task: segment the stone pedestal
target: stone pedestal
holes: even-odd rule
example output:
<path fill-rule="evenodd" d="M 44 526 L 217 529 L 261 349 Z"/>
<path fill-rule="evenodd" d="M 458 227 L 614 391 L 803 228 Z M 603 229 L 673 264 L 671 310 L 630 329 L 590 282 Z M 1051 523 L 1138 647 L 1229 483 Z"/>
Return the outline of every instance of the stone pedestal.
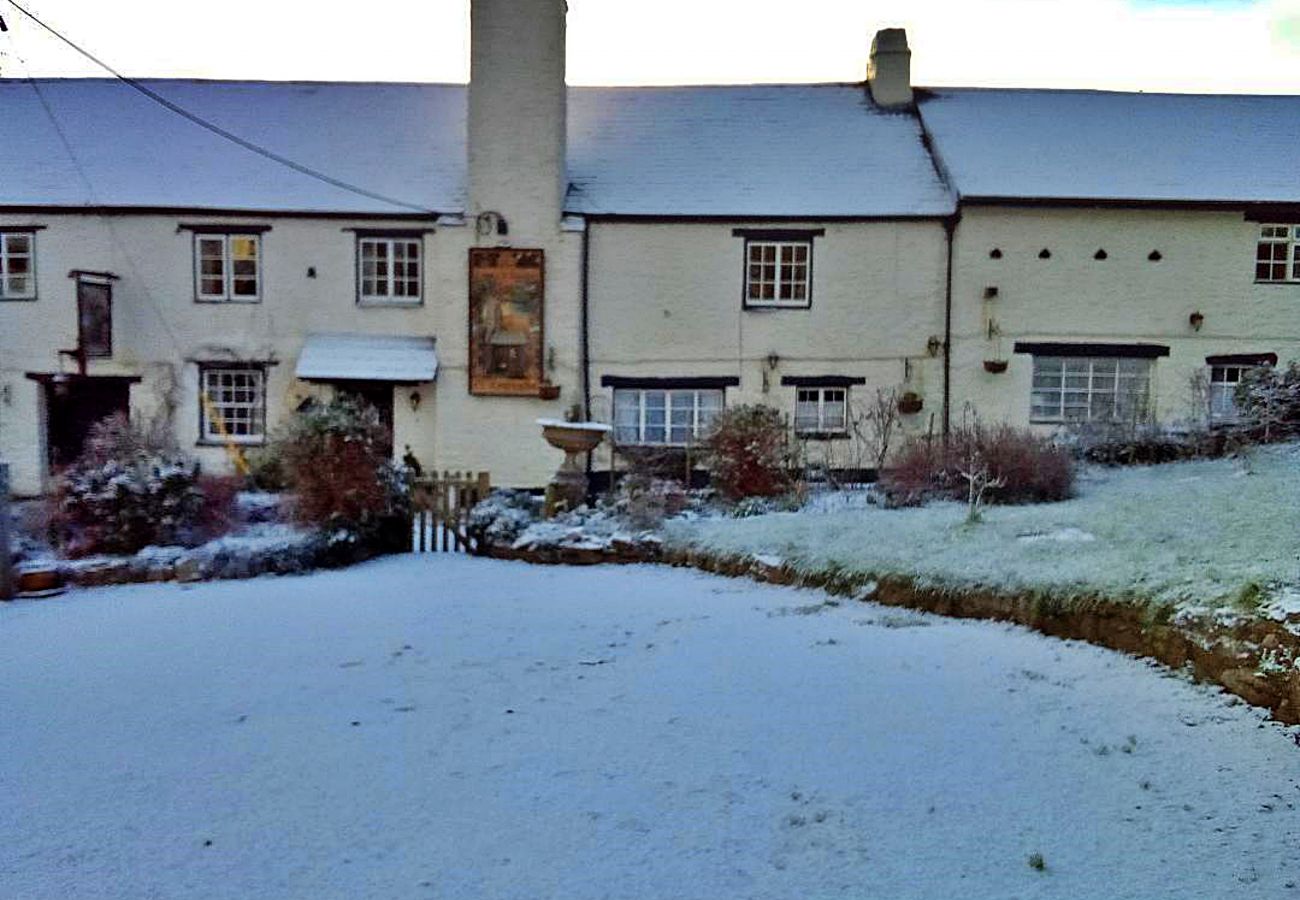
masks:
<path fill-rule="evenodd" d="M 558 512 L 575 509 L 584 503 L 587 495 L 588 482 L 582 456 L 598 446 L 610 430 L 610 426 L 598 423 L 578 422 L 566 422 L 558 420 L 541 419 L 537 422 L 543 428 L 543 436 L 550 445 L 564 451 L 565 459 L 547 486 L 544 514 L 548 519 Z"/>

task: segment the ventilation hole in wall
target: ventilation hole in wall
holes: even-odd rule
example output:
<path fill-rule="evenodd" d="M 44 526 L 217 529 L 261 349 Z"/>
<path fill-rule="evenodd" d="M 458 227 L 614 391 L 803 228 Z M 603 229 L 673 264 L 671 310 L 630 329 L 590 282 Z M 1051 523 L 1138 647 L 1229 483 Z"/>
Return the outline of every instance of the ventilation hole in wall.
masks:
<path fill-rule="evenodd" d="M 1098 249 L 1094 255 L 1094 260 L 1104 260 L 1108 258 L 1107 252 L 1103 249 Z"/>
<path fill-rule="evenodd" d="M 1044 248 L 1039 252 L 1038 257 L 1040 259 L 1047 259 L 1051 258 L 1051 254 L 1050 249 Z"/>
<path fill-rule="evenodd" d="M 1148 256 L 1148 261 L 1159 262 L 1162 258 L 1162 254 L 1157 250 L 1153 250 Z"/>
<path fill-rule="evenodd" d="M 1003 254 L 999 248 L 995 248 L 990 251 L 989 256 L 993 259 L 1001 259 Z"/>

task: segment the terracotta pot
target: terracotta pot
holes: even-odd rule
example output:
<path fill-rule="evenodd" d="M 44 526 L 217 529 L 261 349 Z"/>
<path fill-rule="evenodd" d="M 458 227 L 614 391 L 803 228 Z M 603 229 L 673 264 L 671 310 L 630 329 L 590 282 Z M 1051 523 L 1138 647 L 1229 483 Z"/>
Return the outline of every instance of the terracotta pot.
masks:
<path fill-rule="evenodd" d="M 557 399 L 560 395 L 561 390 L 560 385 L 549 384 L 541 384 L 538 389 L 538 398 L 545 400 L 552 400 Z"/>
<path fill-rule="evenodd" d="M 55 590 L 62 587 L 62 581 L 57 571 L 52 569 L 33 569 L 17 573 L 17 590 L 21 593 L 38 593 Z"/>
<path fill-rule="evenodd" d="M 913 392 L 905 392 L 898 400 L 897 406 L 900 413 L 908 415 L 919 413 L 923 407 L 923 399 L 917 394 Z"/>
<path fill-rule="evenodd" d="M 986 372 L 997 374 L 1005 372 L 1008 367 L 1008 360 L 983 360 L 983 366 Z"/>

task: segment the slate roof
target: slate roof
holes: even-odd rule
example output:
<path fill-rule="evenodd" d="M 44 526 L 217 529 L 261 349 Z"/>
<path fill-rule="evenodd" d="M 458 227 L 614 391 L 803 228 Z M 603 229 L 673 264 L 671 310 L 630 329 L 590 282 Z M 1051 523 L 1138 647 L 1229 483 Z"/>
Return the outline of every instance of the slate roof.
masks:
<path fill-rule="evenodd" d="M 1300 145 L 1300 96 L 1150 94 L 1065 90 L 943 88 L 929 91 L 918 107 L 957 191 L 965 198 L 1002 198 L 1209 202 L 1300 202 L 1300 182 L 1290 161 Z"/>
<path fill-rule="evenodd" d="M 954 205 L 923 147 L 916 117 L 883 112 L 871 105 L 861 85 L 569 89 L 569 211 L 590 214 L 716 216 L 844 216 L 943 215 Z M 38 83 L 86 174 L 82 179 L 30 83 L 0 79 L 0 116 L 6 135 L 0 206 L 103 206 L 392 214 L 411 210 L 348 193 L 264 159 L 203 130 L 112 79 L 41 79 Z M 463 211 L 465 191 L 466 88 L 462 85 L 144 80 L 148 87 L 188 110 L 277 153 L 373 192 L 438 212 Z"/>

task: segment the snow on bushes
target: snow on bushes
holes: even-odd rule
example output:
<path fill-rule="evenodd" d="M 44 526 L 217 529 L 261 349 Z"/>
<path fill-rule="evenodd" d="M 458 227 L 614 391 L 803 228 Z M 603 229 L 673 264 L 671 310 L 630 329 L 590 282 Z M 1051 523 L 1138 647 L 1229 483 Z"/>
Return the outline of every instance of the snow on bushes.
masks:
<path fill-rule="evenodd" d="M 343 533 L 359 548 L 390 552 L 409 548 L 410 496 L 406 472 L 391 461 L 385 449 L 390 439 L 373 406 L 342 397 L 328 404 L 315 404 L 297 413 L 275 437 L 267 455 L 279 459 L 286 481 L 294 493 L 293 514 L 298 521 L 329 534 Z"/>
<path fill-rule="evenodd" d="M 1236 390 L 1235 399 L 1243 421 L 1255 434 L 1257 439 L 1266 442 L 1300 436 L 1300 362 L 1292 361 L 1289 365 L 1281 369 L 1270 366 L 1259 366 L 1244 372 Z"/>
<path fill-rule="evenodd" d="M 723 410 L 716 415 L 702 446 L 703 456 L 710 470 L 712 483 L 725 497 L 734 500 L 749 497 L 768 497 L 783 494 L 792 487 L 792 474 L 797 468 L 797 450 L 791 439 L 790 430 L 785 418 L 778 410 L 762 405 L 741 405 Z"/>
<path fill-rule="evenodd" d="M 1072 495 L 1075 475 L 1074 466 L 1069 451 L 1048 438 L 1004 425 L 990 428 L 977 424 L 953 430 L 946 442 L 927 436 L 913 437 L 905 443 L 892 465 L 881 474 L 880 488 L 888 506 L 913 506 L 937 499 L 968 501 L 973 477 L 987 480 L 988 488 L 983 500 L 994 503 L 1013 504 L 1064 500 Z"/>
<path fill-rule="evenodd" d="M 50 524 L 53 540 L 71 557 L 95 553 L 133 553 L 150 544 L 198 544 L 227 519 L 234 491 L 218 480 L 201 480 L 197 465 L 123 417 L 117 414 L 93 426 L 82 457 L 62 473 L 54 496 Z"/>

